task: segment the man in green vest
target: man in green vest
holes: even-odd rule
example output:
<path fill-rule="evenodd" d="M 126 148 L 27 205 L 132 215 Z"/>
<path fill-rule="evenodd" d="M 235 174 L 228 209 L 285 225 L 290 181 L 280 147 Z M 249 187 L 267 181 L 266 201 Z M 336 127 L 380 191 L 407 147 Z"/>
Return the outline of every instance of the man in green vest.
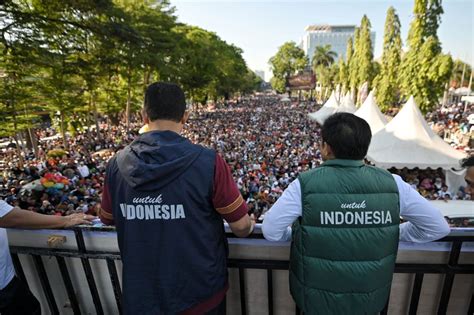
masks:
<path fill-rule="evenodd" d="M 399 177 L 379 168 L 365 165 L 364 161 L 371 139 L 370 127 L 366 121 L 350 113 L 337 113 L 328 118 L 322 127 L 322 141 L 320 148 L 324 162 L 320 167 L 300 174 L 297 180 L 293 181 L 274 205 L 265 215 L 262 229 L 266 239 L 272 241 L 292 241 L 290 263 L 290 291 L 299 308 L 306 314 L 375 314 L 383 309 L 389 296 L 399 241 L 426 242 L 444 237 L 450 230 L 440 211 L 434 207 Z M 400 225 L 400 215 L 408 222 Z"/>

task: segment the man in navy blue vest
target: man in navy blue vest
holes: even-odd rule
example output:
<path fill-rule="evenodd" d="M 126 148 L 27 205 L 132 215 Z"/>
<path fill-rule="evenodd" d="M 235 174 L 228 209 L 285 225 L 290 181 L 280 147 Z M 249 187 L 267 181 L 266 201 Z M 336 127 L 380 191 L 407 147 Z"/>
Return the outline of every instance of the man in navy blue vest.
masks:
<path fill-rule="evenodd" d="M 228 246 L 224 231 L 223 218 L 228 222 L 233 233 L 240 237 L 245 237 L 253 231 L 254 221 L 248 216 L 246 204 L 241 196 L 225 161 L 214 151 L 192 143 L 179 134 L 188 118 L 184 93 L 177 85 L 168 83 L 153 83 L 146 91 L 143 114 L 145 123 L 149 125 L 149 131 L 141 135 L 132 143 L 110 160 L 106 172 L 106 181 L 102 198 L 101 220 L 105 223 L 116 225 L 123 266 L 123 310 L 125 314 L 225 314 L 224 298 L 228 287 L 226 259 Z"/>

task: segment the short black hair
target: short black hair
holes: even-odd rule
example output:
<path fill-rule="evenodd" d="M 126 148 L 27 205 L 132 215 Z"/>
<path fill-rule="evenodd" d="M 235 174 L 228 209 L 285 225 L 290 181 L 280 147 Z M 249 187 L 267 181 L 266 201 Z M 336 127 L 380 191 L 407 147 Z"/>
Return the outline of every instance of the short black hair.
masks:
<path fill-rule="evenodd" d="M 182 118 L 186 109 L 186 102 L 184 93 L 178 85 L 173 83 L 157 82 L 150 84 L 145 92 L 144 109 L 151 122 L 158 119 L 176 121 L 174 122 L 179 122 Z"/>
<path fill-rule="evenodd" d="M 461 165 L 463 168 L 467 168 L 472 167 L 474 166 L 474 155 L 470 155 L 470 156 L 466 158 L 461 161 Z"/>
<path fill-rule="evenodd" d="M 336 113 L 327 118 L 322 127 L 322 140 L 330 146 L 336 158 L 341 159 L 362 160 L 366 156 L 372 136 L 369 124 L 363 119 L 349 113 Z"/>

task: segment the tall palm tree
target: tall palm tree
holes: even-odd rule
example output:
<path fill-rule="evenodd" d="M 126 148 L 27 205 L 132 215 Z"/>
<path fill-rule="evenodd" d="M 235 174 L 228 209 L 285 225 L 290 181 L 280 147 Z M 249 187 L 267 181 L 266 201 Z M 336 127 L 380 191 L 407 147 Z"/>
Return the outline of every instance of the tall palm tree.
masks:
<path fill-rule="evenodd" d="M 317 46 L 313 55 L 312 60 L 312 64 L 313 68 L 315 68 L 320 65 L 326 66 L 329 67 L 335 60 L 337 56 L 337 53 L 331 50 L 331 45 L 326 45 L 324 46 Z"/>

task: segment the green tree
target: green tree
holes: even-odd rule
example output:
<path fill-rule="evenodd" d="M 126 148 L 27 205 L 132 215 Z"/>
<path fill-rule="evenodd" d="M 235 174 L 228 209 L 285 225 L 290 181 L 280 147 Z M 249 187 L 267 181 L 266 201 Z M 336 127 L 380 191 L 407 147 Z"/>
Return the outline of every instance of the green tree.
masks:
<path fill-rule="evenodd" d="M 298 71 L 301 71 L 307 66 L 308 62 L 303 50 L 297 46 L 295 42 L 287 42 L 280 46 L 277 52 L 274 56 L 270 58 L 269 63 L 271 70 L 273 73 L 273 77 L 271 80 L 272 88 L 278 92 L 281 93 L 285 91 L 286 78 L 291 75 L 292 75 Z"/>
<path fill-rule="evenodd" d="M 359 40 L 358 44 L 355 49 L 357 50 L 358 72 L 358 79 L 357 81 L 358 85 L 365 84 L 363 83 L 367 82 L 370 90 L 374 76 L 373 61 L 373 47 L 371 39 L 371 25 L 369 20 L 365 14 L 361 20 Z"/>
<path fill-rule="evenodd" d="M 338 78 L 338 82 L 340 85 L 341 92 L 345 94 L 348 91 L 349 87 L 349 83 L 348 79 L 349 75 L 348 68 L 346 64 L 342 58 L 340 60 L 339 58 L 338 70 L 339 68 Z"/>
<path fill-rule="evenodd" d="M 331 91 L 335 89 L 339 79 L 339 68 L 337 63 L 333 63 L 333 64 L 329 66 L 321 65 L 317 66 L 314 71 L 315 71 L 317 79 L 321 86 L 321 92 L 320 97 L 321 101 L 325 101 L 330 96 Z"/>
<path fill-rule="evenodd" d="M 408 36 L 408 45 L 409 49 L 402 60 L 401 83 L 402 94 L 406 99 L 412 94 L 423 112 L 427 112 L 437 105 L 442 94 L 446 83 L 451 75 L 453 63 L 451 57 L 441 53 L 441 46 L 436 34 L 437 28 L 440 22 L 440 16 L 442 13 L 441 2 L 434 0 L 415 0 L 414 13 L 414 19 L 412 20 Z"/>
<path fill-rule="evenodd" d="M 312 65 L 313 69 L 320 65 L 328 67 L 334 63 L 335 59 L 337 56 L 336 52 L 332 51 L 331 49 L 331 45 L 326 45 L 324 46 L 317 46 L 315 49 L 312 59 Z"/>
<path fill-rule="evenodd" d="M 359 70 L 359 59 L 360 49 L 358 48 L 360 45 L 360 29 L 356 27 L 354 34 L 353 49 L 349 50 L 353 52 L 351 55 L 347 54 L 348 61 L 349 75 L 349 86 L 352 91 L 352 95 L 355 100 L 354 95 L 356 95 L 359 84 L 360 85 L 358 72 Z M 348 45 L 353 42 L 352 41 L 347 43 Z M 352 46 L 348 46 L 348 49 Z"/>
<path fill-rule="evenodd" d="M 375 81 L 376 91 L 376 98 L 379 105 L 384 111 L 398 102 L 399 92 L 399 66 L 401 61 L 402 45 L 400 30 L 401 27 L 399 19 L 394 8 L 390 7 L 387 12 L 385 24 L 383 50 L 380 72 Z"/>

